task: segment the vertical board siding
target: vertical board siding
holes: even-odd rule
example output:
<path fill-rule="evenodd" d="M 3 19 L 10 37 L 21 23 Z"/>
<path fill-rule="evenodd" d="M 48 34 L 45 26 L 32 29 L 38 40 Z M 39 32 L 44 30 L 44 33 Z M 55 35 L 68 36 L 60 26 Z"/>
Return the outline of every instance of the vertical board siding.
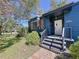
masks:
<path fill-rule="evenodd" d="M 33 30 L 33 23 L 31 21 L 31 30 Z"/>
<path fill-rule="evenodd" d="M 45 20 L 41 19 L 41 29 L 44 29 L 44 21 Z"/>
<path fill-rule="evenodd" d="M 70 11 L 68 14 L 65 14 L 64 19 L 64 24 L 65 22 L 64 26 L 67 27 L 72 27 L 72 38 L 76 40 L 79 35 L 79 4 L 75 5 L 72 7 L 71 13 Z"/>
<path fill-rule="evenodd" d="M 44 25 L 47 31 L 47 34 L 50 35 L 51 33 L 51 29 L 50 22 L 48 17 L 45 17 L 44 20 L 45 24 L 44 22 Z"/>
<path fill-rule="evenodd" d="M 40 20 L 38 20 L 37 23 L 37 27 L 40 27 Z"/>
<path fill-rule="evenodd" d="M 38 31 L 42 31 L 44 28 L 44 20 L 43 19 L 39 19 L 41 20 L 37 21 L 37 29 Z"/>

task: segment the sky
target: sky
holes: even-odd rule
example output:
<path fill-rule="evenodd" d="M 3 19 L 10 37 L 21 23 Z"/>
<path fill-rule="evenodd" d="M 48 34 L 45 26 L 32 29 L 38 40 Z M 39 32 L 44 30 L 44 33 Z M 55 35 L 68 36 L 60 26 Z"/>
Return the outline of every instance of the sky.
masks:
<path fill-rule="evenodd" d="M 40 0 L 40 5 L 41 9 L 43 9 L 46 13 L 50 8 L 50 6 L 51 0 Z M 24 22 L 26 21 L 22 21 L 21 24 L 25 27 L 29 26 L 28 25 L 28 21 Z M 74 3 L 79 1 L 79 0 L 68 0 L 68 2 L 74 2 Z M 58 1 L 59 3 L 59 0 Z"/>
<path fill-rule="evenodd" d="M 46 11 L 47 11 L 51 8 L 50 7 L 51 0 L 40 0 L 40 4 L 41 8 L 45 10 Z M 68 2 L 75 2 L 79 1 L 79 0 L 68 0 Z M 60 0 L 57 1 L 59 2 Z"/>
<path fill-rule="evenodd" d="M 40 0 L 40 6 L 43 10 L 47 11 L 51 8 L 49 7 L 50 5 L 50 0 Z"/>
<path fill-rule="evenodd" d="M 28 27 L 28 20 L 21 20 L 20 24 L 24 27 Z"/>

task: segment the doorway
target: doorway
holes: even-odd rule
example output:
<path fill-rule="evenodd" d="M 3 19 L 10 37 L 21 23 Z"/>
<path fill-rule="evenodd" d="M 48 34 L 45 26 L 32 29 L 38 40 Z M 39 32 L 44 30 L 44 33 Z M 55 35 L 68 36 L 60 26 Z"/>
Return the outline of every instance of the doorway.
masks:
<path fill-rule="evenodd" d="M 62 30 L 63 26 L 62 19 L 58 20 L 55 20 L 54 23 L 54 30 L 55 32 L 54 31 L 55 35 L 62 35 Z"/>

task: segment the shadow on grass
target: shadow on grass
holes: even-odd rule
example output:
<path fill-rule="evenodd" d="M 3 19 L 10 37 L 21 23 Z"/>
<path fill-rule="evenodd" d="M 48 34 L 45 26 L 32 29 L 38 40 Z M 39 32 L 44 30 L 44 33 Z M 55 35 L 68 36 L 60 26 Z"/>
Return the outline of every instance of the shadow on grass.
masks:
<path fill-rule="evenodd" d="M 56 59 L 73 59 L 71 55 L 68 53 L 62 53 L 64 54 L 59 54 L 59 55 L 54 58 Z"/>
<path fill-rule="evenodd" d="M 0 53 L 4 52 L 7 48 L 11 46 L 22 39 L 16 37 L 14 38 L 12 38 L 8 40 L 2 40 L 3 42 L 4 43 L 0 44 Z"/>

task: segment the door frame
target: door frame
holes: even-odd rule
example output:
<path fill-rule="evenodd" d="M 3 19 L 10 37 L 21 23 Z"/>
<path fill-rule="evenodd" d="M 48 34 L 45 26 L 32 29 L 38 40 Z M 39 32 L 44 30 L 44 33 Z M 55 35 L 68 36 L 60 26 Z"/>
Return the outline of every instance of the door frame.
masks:
<path fill-rule="evenodd" d="M 55 35 L 62 35 L 63 23 L 62 19 L 56 20 L 54 21 L 54 33 Z M 60 20 L 62 24 L 60 25 L 60 27 L 59 26 L 61 33 L 59 32 L 59 34 L 58 33 L 56 33 L 56 30 L 57 28 L 55 23 L 58 22 L 59 23 Z M 61 28 L 60 27 L 61 27 Z M 58 32 L 58 31 L 57 32 Z"/>
<path fill-rule="evenodd" d="M 56 16 L 58 17 L 54 16 L 56 17 L 54 20 L 54 27 L 55 25 L 55 21 L 58 20 L 62 20 L 62 30 L 64 26 L 64 16 L 62 15 L 60 16 Z M 55 34 L 55 26 L 54 28 L 54 36 Z M 60 34 L 60 36 L 61 36 L 61 35 Z"/>

